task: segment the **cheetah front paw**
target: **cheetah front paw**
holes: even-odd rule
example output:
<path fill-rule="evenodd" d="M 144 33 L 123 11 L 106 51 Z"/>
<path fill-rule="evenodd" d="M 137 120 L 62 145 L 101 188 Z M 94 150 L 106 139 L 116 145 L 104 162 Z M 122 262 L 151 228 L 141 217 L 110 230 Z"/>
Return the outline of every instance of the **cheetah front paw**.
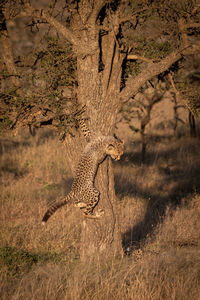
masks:
<path fill-rule="evenodd" d="M 90 214 L 92 213 L 89 214 L 85 213 L 84 216 L 88 218 L 95 219 L 101 218 L 104 214 L 104 210 L 102 209 L 97 210 L 95 213 Z"/>
<path fill-rule="evenodd" d="M 82 209 L 86 207 L 86 203 L 82 202 L 77 202 L 79 203 L 75 203 L 74 206 L 79 208 Z"/>
<path fill-rule="evenodd" d="M 104 214 L 104 210 L 102 209 L 100 209 L 96 211 L 94 215 L 98 218 L 102 217 Z"/>

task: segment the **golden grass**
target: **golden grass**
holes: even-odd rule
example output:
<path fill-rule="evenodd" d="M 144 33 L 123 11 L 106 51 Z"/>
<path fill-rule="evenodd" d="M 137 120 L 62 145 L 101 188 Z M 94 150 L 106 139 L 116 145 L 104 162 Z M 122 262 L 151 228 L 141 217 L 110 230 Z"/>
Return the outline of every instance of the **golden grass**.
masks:
<path fill-rule="evenodd" d="M 24 135 L 11 139 L 2 139 L 1 147 L 0 176 L 1 189 L 0 198 L 0 266 L 1 270 L 0 279 L 0 298 L 4 300 L 33 299 L 41 300 L 46 299 L 91 299 L 98 300 L 102 299 L 153 300 L 172 299 L 177 300 L 199 299 L 200 289 L 200 199 L 199 191 L 200 183 L 200 170 L 199 141 L 183 138 L 177 141 L 162 141 L 149 145 L 146 165 L 140 165 L 139 149 L 137 144 L 130 144 L 122 160 L 114 165 L 115 176 L 123 244 L 126 255 L 122 258 L 108 258 L 104 257 L 85 263 L 79 261 L 79 241 L 80 235 L 79 214 L 72 206 L 66 207 L 53 216 L 47 227 L 41 227 L 41 218 L 46 208 L 46 204 L 69 191 L 71 183 L 71 172 L 66 160 L 64 146 L 52 137 L 47 138 L 45 133 L 41 131 L 34 139 Z"/>

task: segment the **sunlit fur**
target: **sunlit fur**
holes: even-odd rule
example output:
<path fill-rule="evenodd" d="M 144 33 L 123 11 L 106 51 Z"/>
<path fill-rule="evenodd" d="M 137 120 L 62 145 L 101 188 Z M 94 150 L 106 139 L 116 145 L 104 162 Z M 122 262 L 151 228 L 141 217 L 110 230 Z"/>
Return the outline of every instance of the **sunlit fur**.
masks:
<path fill-rule="evenodd" d="M 109 155 L 115 160 L 119 160 L 123 152 L 123 142 L 117 138 L 112 136 L 100 136 L 93 141 L 87 144 L 79 161 L 70 193 L 65 197 L 51 206 L 47 211 L 42 219 L 42 223 L 45 224 L 47 221 L 54 213 L 57 209 L 71 202 L 76 206 L 82 209 L 85 216 L 93 218 L 101 217 L 102 213 L 100 211 L 93 215 L 93 208 L 97 205 L 99 198 L 99 192 L 94 186 L 94 181 L 97 171 L 99 164 Z"/>

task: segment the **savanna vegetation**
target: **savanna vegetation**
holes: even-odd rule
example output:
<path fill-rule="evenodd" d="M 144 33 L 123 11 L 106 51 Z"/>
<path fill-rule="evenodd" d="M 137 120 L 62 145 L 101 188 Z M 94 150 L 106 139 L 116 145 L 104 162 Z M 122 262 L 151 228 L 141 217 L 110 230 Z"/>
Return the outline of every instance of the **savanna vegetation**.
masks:
<path fill-rule="evenodd" d="M 1 299 L 139 299 L 199 299 L 200 289 L 200 203 L 199 188 L 200 176 L 199 169 L 200 165 L 199 152 L 200 142 L 189 137 L 183 137 L 177 140 L 165 140 L 157 141 L 149 145 L 146 163 L 141 165 L 139 140 L 130 140 L 121 161 L 114 164 L 115 182 L 124 253 L 124 257 L 103 256 L 98 258 L 92 257 L 86 262 L 81 262 L 79 253 L 81 232 L 80 212 L 71 205 L 59 210 L 45 228 L 41 224 L 41 218 L 46 208 L 46 202 L 50 203 L 57 197 L 66 194 L 70 189 L 72 177 L 69 164 L 66 159 L 66 154 L 64 145 L 58 142 L 49 132 L 39 131 L 34 138 L 27 133 L 11 138 L 1 139 L 1 206 L 0 265 L 1 269 L 0 282 L 0 289 Z"/>
<path fill-rule="evenodd" d="M 199 34 L 200 4 L 198 0 L 162 1 L 153 0 L 111 1 L 24 0 L 20 1 L 2 0 L 0 4 L 0 45 L 1 55 L 0 74 L 1 78 L 0 100 L 0 182 L 1 186 L 0 201 L 0 299 L 7 299 L 150 299 L 200 299 L 200 189 L 199 120 L 200 110 L 199 85 L 200 49 Z M 57 199 L 67 194 L 71 187 L 76 164 L 88 140 L 83 135 L 81 128 L 82 120 L 90 130 L 90 140 L 99 135 L 117 135 L 125 141 L 125 151 L 120 161 L 111 163 L 108 158 L 101 164 L 96 175 L 95 184 L 100 192 L 99 207 L 107 212 L 100 220 L 90 220 L 83 217 L 81 212 L 71 204 L 58 211 L 44 228 L 41 224 L 41 219 L 47 207 Z M 94 236 L 93 231 L 100 233 Z"/>

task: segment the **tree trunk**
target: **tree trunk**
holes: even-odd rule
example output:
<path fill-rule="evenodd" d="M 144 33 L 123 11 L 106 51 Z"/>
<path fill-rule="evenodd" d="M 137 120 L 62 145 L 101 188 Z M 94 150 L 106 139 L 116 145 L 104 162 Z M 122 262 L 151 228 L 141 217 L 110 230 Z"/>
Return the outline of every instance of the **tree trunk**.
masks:
<path fill-rule="evenodd" d="M 189 121 L 190 131 L 190 135 L 191 137 L 195 137 L 197 136 L 196 131 L 196 127 L 195 118 L 193 114 L 189 111 Z"/>
<path fill-rule="evenodd" d="M 121 66 L 122 60 L 119 62 L 119 56 L 116 49 L 116 56 L 113 52 L 113 43 L 111 46 L 111 54 L 108 60 L 109 66 L 108 71 L 105 67 L 104 72 L 100 72 L 99 67 L 100 52 L 99 45 L 99 32 L 95 26 L 91 27 L 81 33 L 80 39 L 82 40 L 82 45 L 87 44 L 87 49 L 94 49 L 88 54 L 83 55 L 80 47 L 74 49 L 77 54 L 77 65 L 78 87 L 77 91 L 78 103 L 86 106 L 86 116 L 88 121 L 88 125 L 91 135 L 91 139 L 95 138 L 99 135 L 112 135 L 117 113 L 119 109 L 118 94 L 120 90 L 121 74 Z M 103 209 L 104 215 L 99 219 L 95 219 L 81 218 L 82 230 L 80 244 L 80 252 L 81 260 L 87 260 L 95 256 L 101 255 L 104 253 L 112 255 L 112 256 L 122 252 L 121 238 L 120 233 L 117 213 L 115 192 L 113 171 L 111 158 L 107 158 L 104 162 L 99 165 L 95 180 L 95 187 L 100 191 L 100 198 L 96 209 Z M 71 140 L 67 151 L 70 152 L 68 156 L 73 170 L 76 163 L 74 160 L 74 148 L 79 156 L 87 143 L 79 137 L 77 139 L 67 138 Z M 111 76 L 111 70 L 119 68 L 116 74 L 117 78 Z M 110 49 L 104 49 L 105 53 Z M 113 41 L 114 36 L 111 34 Z"/>
<path fill-rule="evenodd" d="M 95 182 L 95 185 L 100 192 L 100 200 L 98 204 L 98 208 L 104 209 L 104 214 L 102 218 L 96 220 L 94 219 L 82 219 L 82 231 L 80 251 L 81 259 L 84 260 L 88 259 L 88 257 L 101 256 L 102 254 L 108 256 L 114 256 L 118 254 L 122 254 L 121 240 L 118 221 L 118 216 L 116 206 L 116 200 L 114 186 L 114 181 L 112 165 L 111 159 L 108 158 L 100 165 Z"/>
<path fill-rule="evenodd" d="M 84 261 L 95 256 L 107 255 L 111 255 L 113 256 L 118 254 L 122 255 L 122 248 L 120 231 L 119 226 L 115 192 L 114 183 L 114 178 L 113 171 L 112 162 L 111 158 L 107 158 L 103 163 L 99 165 L 95 181 L 95 186 L 100 192 L 100 198 L 96 208 L 99 209 L 103 209 L 104 215 L 99 219 L 91 219 L 87 218 L 80 214 L 81 218 L 80 221 L 81 225 L 80 254 L 81 260 Z M 86 143 L 84 140 L 77 137 L 73 138 L 68 136 L 65 141 L 66 145 L 67 156 L 74 176 L 77 163 L 84 147 Z"/>

